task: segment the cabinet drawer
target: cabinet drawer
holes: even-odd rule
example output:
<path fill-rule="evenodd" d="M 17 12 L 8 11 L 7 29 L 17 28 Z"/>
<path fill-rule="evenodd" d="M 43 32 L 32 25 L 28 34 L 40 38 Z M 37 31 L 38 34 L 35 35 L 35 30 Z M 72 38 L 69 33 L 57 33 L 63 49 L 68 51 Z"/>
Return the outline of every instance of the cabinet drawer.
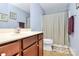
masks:
<path fill-rule="evenodd" d="M 43 33 L 39 34 L 39 40 L 42 39 L 43 39 L 43 34 L 41 34 Z"/>
<path fill-rule="evenodd" d="M 36 43 L 34 44 L 28 48 L 23 51 L 23 56 L 37 56 L 38 55 L 37 52 L 37 44 Z"/>
<path fill-rule="evenodd" d="M 31 36 L 33 37 L 29 37 L 25 39 L 23 39 L 23 49 L 24 49 L 29 46 L 35 42 L 36 42 L 37 36 Z"/>
<path fill-rule="evenodd" d="M 11 56 L 17 53 L 18 51 L 19 53 L 19 41 L 15 42 L 14 42 L 0 47 L 0 55 L 6 54 L 4 55 L 8 56 Z"/>

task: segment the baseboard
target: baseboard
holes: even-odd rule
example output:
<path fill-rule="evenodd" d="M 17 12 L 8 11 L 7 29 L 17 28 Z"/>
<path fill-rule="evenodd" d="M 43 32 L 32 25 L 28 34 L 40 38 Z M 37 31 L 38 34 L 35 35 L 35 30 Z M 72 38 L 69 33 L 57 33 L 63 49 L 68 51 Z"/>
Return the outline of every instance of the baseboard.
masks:
<path fill-rule="evenodd" d="M 76 54 L 72 48 L 70 46 L 69 49 L 72 55 L 75 56 L 76 56 Z"/>
<path fill-rule="evenodd" d="M 61 47 L 68 48 L 68 46 L 67 45 L 63 45 L 53 44 L 53 46 Z"/>

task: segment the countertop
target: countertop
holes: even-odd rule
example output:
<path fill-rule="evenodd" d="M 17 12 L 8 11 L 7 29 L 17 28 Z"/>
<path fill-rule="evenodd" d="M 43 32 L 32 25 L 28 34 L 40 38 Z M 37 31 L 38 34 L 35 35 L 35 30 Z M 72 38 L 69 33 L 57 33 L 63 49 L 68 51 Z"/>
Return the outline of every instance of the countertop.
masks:
<path fill-rule="evenodd" d="M 17 40 L 27 37 L 38 34 L 42 33 L 43 32 L 31 31 L 26 31 L 26 32 L 14 33 L 1 33 L 0 36 L 0 44 L 7 43 L 8 42 Z"/>

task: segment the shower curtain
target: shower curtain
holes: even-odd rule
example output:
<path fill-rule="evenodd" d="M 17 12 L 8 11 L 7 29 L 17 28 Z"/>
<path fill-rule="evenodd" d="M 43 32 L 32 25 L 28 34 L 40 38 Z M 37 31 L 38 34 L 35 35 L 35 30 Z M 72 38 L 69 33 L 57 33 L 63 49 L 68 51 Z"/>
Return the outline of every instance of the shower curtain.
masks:
<path fill-rule="evenodd" d="M 42 30 L 43 28 L 44 38 L 47 38 L 52 39 L 54 44 L 65 45 L 69 44 L 68 43 L 68 35 L 67 31 L 68 33 L 67 27 L 68 29 L 67 24 L 67 12 L 59 12 L 61 13 L 56 13 L 49 15 L 44 15 L 43 24 L 43 26 Z"/>

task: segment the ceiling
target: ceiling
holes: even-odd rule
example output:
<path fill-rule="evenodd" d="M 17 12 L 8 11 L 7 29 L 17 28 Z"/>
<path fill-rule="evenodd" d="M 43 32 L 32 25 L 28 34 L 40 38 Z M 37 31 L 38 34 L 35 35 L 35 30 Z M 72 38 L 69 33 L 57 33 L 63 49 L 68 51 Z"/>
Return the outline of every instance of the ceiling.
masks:
<path fill-rule="evenodd" d="M 44 12 L 45 10 L 45 14 L 49 14 L 58 12 L 65 11 L 68 9 L 68 4 L 66 3 L 40 3 L 40 5 L 43 10 Z M 30 14 L 30 3 L 17 3 L 19 4 L 15 3 L 17 4 L 12 4 L 15 5 L 17 7 L 18 7 Z"/>
<path fill-rule="evenodd" d="M 44 10 L 46 14 L 56 13 L 57 12 L 66 11 L 68 8 L 68 4 L 64 3 L 42 3 L 40 4 L 43 9 Z"/>
<path fill-rule="evenodd" d="M 30 3 L 13 3 L 11 4 L 25 11 L 30 14 Z"/>

